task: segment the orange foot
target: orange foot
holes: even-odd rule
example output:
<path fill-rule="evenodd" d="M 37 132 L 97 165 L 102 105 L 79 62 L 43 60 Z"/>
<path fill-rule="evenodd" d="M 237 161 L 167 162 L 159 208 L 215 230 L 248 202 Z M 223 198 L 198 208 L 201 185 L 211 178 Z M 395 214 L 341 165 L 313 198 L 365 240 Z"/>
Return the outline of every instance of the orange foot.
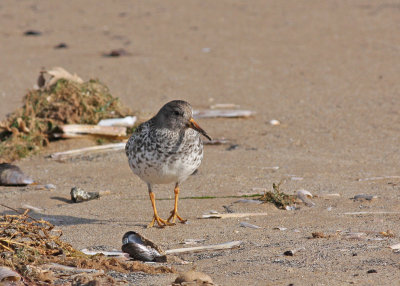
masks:
<path fill-rule="evenodd" d="M 170 216 L 167 220 L 167 222 L 171 222 L 170 221 L 172 218 L 172 223 L 175 224 L 176 217 L 177 218 L 179 219 L 181 223 L 186 223 L 184 222 L 188 221 L 179 216 L 178 212 L 175 209 L 171 211 L 171 215 Z"/>
<path fill-rule="evenodd" d="M 152 221 L 151 220 L 150 224 L 146 227 L 149 228 L 153 227 L 155 222 L 157 222 L 157 223 L 160 228 L 164 228 L 166 226 L 170 226 L 175 225 L 174 223 L 170 223 L 170 222 L 160 218 L 157 214 L 154 214 Z"/>

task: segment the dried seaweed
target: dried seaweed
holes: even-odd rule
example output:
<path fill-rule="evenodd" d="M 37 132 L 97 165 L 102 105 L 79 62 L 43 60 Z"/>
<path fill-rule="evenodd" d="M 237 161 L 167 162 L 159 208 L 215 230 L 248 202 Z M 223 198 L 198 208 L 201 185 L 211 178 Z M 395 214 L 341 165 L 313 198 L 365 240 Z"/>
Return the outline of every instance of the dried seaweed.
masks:
<path fill-rule="evenodd" d="M 287 206 L 293 205 L 296 199 L 296 195 L 290 195 L 285 193 L 280 190 L 280 187 L 283 182 L 283 180 L 278 183 L 279 184 L 273 183 L 273 191 L 267 191 L 258 199 L 264 202 L 268 202 L 272 203 L 277 207 L 283 209 Z"/>
<path fill-rule="evenodd" d="M 96 124 L 102 119 L 109 118 L 124 117 L 130 113 L 129 109 L 125 107 L 120 103 L 119 99 L 112 96 L 108 88 L 98 80 L 91 80 L 84 82 L 69 80 L 60 77 L 54 84 L 46 86 L 36 90 L 29 90 L 23 100 L 23 106 L 8 116 L 7 119 L 0 123 L 0 162 L 11 162 L 17 159 L 22 158 L 48 144 L 52 133 L 56 131 L 58 126 L 64 124 Z"/>
<path fill-rule="evenodd" d="M 62 231 L 47 221 L 41 219 L 37 220 L 28 215 L 28 209 L 24 213 L 16 215 L 5 215 L 0 217 L 0 265 L 7 266 L 21 274 L 25 281 L 45 282 L 49 284 L 50 280 L 57 278 L 52 275 L 44 275 L 45 272 L 40 271 L 40 266 L 45 264 L 54 263 L 81 268 L 87 268 L 101 270 L 111 270 L 126 273 L 134 271 L 140 271 L 152 274 L 163 273 L 174 273 L 174 270 L 165 266 L 153 267 L 155 266 L 146 265 L 136 261 L 124 261 L 113 258 L 108 258 L 101 255 L 89 256 L 75 249 L 69 244 L 61 240 Z"/>

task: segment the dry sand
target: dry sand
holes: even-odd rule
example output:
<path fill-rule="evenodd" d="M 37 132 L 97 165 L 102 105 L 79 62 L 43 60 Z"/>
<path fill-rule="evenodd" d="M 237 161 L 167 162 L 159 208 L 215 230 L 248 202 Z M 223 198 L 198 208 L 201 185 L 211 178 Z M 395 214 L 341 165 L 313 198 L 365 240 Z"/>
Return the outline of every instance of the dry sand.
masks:
<path fill-rule="evenodd" d="M 255 192 L 251 188 L 271 189 L 272 183 L 287 179 L 281 188 L 289 194 L 303 187 L 315 195 L 339 193 L 342 197 L 326 199 L 315 198 L 316 207 L 311 208 L 301 205 L 298 211 L 277 210 L 273 205 L 234 204 L 235 198 L 197 199 L 180 199 L 180 214 L 189 220 L 189 224 L 162 229 L 145 227 L 151 218 L 152 211 L 145 184 L 131 173 L 123 152 L 106 154 L 59 163 L 45 158 L 48 153 L 94 144 L 85 140 L 57 142 L 37 156 L 16 163 L 41 183 L 52 183 L 58 187 L 55 191 L 36 190 L 32 188 L 0 187 L 0 202 L 16 208 L 26 204 L 46 209 L 42 215 L 64 230 L 64 239 L 78 248 L 102 245 L 110 249 L 120 249 L 122 235 L 129 230 L 138 231 L 166 249 L 181 247 L 180 241 L 190 238 L 206 238 L 204 245 L 242 239 L 243 245 L 240 249 L 181 256 L 192 264 L 175 267 L 179 270 L 195 268 L 208 274 L 220 285 L 393 285 L 400 280 L 400 256 L 387 247 L 400 241 L 399 214 L 344 215 L 345 212 L 370 211 L 400 212 L 400 178 L 357 181 L 361 178 L 399 175 L 400 87 L 398 77 L 400 67 L 399 46 L 400 2 L 383 3 L 378 1 L 125 1 L 0 1 L 0 118 L 18 107 L 26 90 L 32 87 L 41 67 L 61 66 L 85 79 L 99 78 L 110 87 L 112 93 L 133 109 L 148 114 L 154 113 L 166 102 L 173 99 L 186 99 L 196 108 L 204 108 L 216 103 L 233 103 L 258 112 L 252 119 L 203 119 L 198 122 L 214 138 L 229 138 L 238 148 L 229 152 L 226 146 L 207 146 L 203 163 L 198 173 L 187 180 L 181 187 L 181 196 L 229 196 Z M 224 205 L 236 212 L 268 212 L 268 216 L 252 217 L 248 219 L 202 220 L 196 218 L 208 210 L 225 211 Z M 74 185 L 89 191 L 111 190 L 112 194 L 103 199 L 71 205 L 68 194 Z M 341 235 L 330 238 L 308 239 L 316 231 L 331 234 L 338 232 L 370 232 L 361 239 L 349 239 Z M 174 275 L 142 276 L 139 285 L 166 285 L 175 279 Z M 173 200 L 159 200 L 157 204 L 161 216 L 166 217 L 173 206 Z M 156 187 L 157 198 L 173 198 L 173 185 Z M 121 47 L 132 55 L 118 58 L 105 58 L 102 54 Z M 373 201 L 354 201 L 349 198 L 361 193 L 378 195 Z M 395 234 L 395 238 L 383 238 L 373 233 L 390 230 Z M 27 37 L 22 34 L 29 29 L 39 30 L 43 35 Z M 258 225 L 261 229 L 241 228 L 241 220 Z M 304 248 L 291 257 L 282 255 L 286 250 Z M 67 43 L 68 49 L 53 49 L 60 41 Z M 282 124 L 274 127 L 268 123 L 273 118 Z M 271 171 L 272 166 L 279 166 L 279 170 Z M 273 229 L 285 226 L 283 231 Z"/>

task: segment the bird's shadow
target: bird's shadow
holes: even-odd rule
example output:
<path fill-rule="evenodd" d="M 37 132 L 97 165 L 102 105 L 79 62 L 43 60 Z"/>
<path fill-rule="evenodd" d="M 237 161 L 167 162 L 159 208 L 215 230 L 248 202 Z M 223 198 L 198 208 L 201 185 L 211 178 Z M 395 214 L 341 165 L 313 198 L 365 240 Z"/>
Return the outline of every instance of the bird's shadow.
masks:
<path fill-rule="evenodd" d="M 81 224 L 101 224 L 106 222 L 104 221 L 103 221 L 95 219 L 91 219 L 79 217 L 64 215 L 60 215 L 42 214 L 31 210 L 28 214 L 28 216 L 36 220 L 40 220 L 42 219 L 49 222 L 54 225 L 57 226 L 80 225 Z M 5 215 L 14 215 L 17 213 L 16 212 L 11 210 L 0 213 L 0 215 L 4 216 Z M 25 209 L 18 209 L 18 210 L 20 214 L 24 213 Z"/>
<path fill-rule="evenodd" d="M 60 201 L 67 203 L 72 203 L 71 199 L 69 199 L 62 197 L 51 197 L 51 199 L 52 199 Z"/>
<path fill-rule="evenodd" d="M 40 220 L 42 219 L 49 222 L 55 226 L 68 226 L 73 225 L 96 224 L 114 224 L 122 226 L 133 227 L 137 228 L 146 229 L 148 224 L 135 221 L 118 221 L 108 220 L 92 219 L 73 216 L 65 215 L 57 215 L 38 213 L 33 210 L 29 210 L 28 216 L 36 220 Z M 1 213 L 0 212 L 0 216 L 11 215 L 16 215 L 16 211 L 8 210 Z M 17 209 L 19 214 L 23 214 L 27 210 L 22 208 Z"/>

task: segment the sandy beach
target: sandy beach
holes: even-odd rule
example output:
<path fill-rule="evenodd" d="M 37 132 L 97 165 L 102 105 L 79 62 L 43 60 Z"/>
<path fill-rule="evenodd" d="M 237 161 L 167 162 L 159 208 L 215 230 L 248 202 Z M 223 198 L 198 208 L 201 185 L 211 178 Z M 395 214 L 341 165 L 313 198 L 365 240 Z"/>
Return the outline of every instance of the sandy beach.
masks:
<path fill-rule="evenodd" d="M 131 173 L 124 151 L 77 157 L 60 163 L 47 157 L 50 153 L 95 145 L 90 139 L 56 141 L 38 154 L 14 163 L 41 184 L 55 184 L 56 190 L 38 190 L 33 187 L 0 187 L 0 203 L 21 210 L 27 204 L 44 210 L 32 215 L 49 221 L 63 230 L 63 239 L 78 249 L 100 246 L 106 249 L 121 249 L 122 235 L 131 229 L 143 234 L 164 249 L 181 248 L 185 239 L 204 239 L 200 246 L 240 240 L 244 243 L 237 249 L 178 255 L 190 264 L 172 264 L 178 272 L 194 268 L 210 275 L 217 285 L 391 285 L 400 280 L 400 255 L 388 247 L 400 242 L 400 162 L 399 139 L 400 130 L 399 35 L 400 3 L 382 3 L 378 1 L 142 1 L 67 1 L 6 1 L 0 2 L 0 119 L 21 106 L 22 98 L 34 85 L 41 68 L 62 67 L 86 80 L 96 77 L 108 86 L 112 94 L 144 118 L 155 114 L 163 104 L 174 99 L 185 99 L 196 109 L 206 109 L 215 104 L 233 104 L 257 112 L 254 117 L 229 119 L 197 119 L 212 138 L 227 138 L 229 145 L 205 146 L 203 162 L 198 172 L 182 184 L 179 212 L 189 223 L 163 228 L 146 228 L 153 214 L 145 183 Z M 291 195 L 302 188 L 312 193 L 315 207 L 298 204 L 296 210 L 281 210 L 270 204 L 238 203 L 238 196 L 265 192 L 281 181 L 281 190 Z M 165 219 L 173 207 L 173 185 L 158 185 L 155 189 L 159 213 Z M 90 191 L 110 191 L 110 195 L 96 200 L 75 204 L 70 201 L 70 189 L 75 186 Z M 267 212 L 267 216 L 219 219 L 199 219 L 203 214 L 212 210 L 224 213 Z M 137 285 L 170 285 L 177 274 L 141 275 Z M 104 57 L 105 53 L 123 48 L 128 54 L 118 57 Z M 352 200 L 358 194 L 377 196 L 371 200 Z M 41 31 L 39 36 L 24 36 L 27 30 Z M 242 227 L 241 222 L 257 225 L 258 229 Z M 297 250 L 292 257 L 283 254 L 288 250 Z M 312 238 L 315 232 L 323 233 L 326 237 Z M 59 43 L 65 43 L 68 48 L 54 49 Z M 1 214 L 12 212 L 0 206 Z M 389 230 L 395 237 L 380 234 Z M 279 120 L 279 125 L 271 125 L 270 120 Z"/>

